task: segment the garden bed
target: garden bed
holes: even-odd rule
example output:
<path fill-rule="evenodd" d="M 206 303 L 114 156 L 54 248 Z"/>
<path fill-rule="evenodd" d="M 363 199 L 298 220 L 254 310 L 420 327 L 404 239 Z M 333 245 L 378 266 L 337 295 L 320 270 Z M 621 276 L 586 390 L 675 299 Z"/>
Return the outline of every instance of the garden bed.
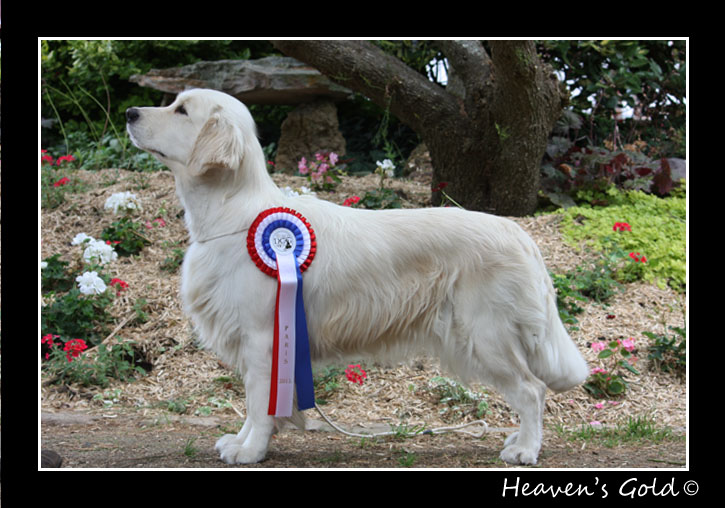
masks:
<path fill-rule="evenodd" d="M 104 268 L 107 273 L 129 284 L 109 305 L 108 345 L 120 339 L 134 342 L 135 358 L 146 367 L 147 374 L 130 383 L 111 379 L 107 387 L 49 384 L 50 377 L 42 374 L 41 407 L 47 414 L 73 412 L 94 416 L 98 422 L 132 422 L 135 429 L 141 428 L 138 421 L 162 421 L 173 417 L 218 419 L 213 431 L 200 431 L 197 446 L 209 457 L 217 455 L 210 447 L 214 437 L 238 420 L 234 408 L 245 413 L 243 386 L 215 356 L 197 348 L 188 319 L 182 313 L 179 297 L 179 271 L 171 271 L 188 244 L 182 210 L 175 194 L 173 178 L 169 172 L 141 173 L 112 169 L 95 172 L 75 171 L 70 178 L 82 181 L 78 192 L 66 192 L 58 207 L 42 210 L 41 259 L 55 254 L 78 267 L 81 249 L 69 243 L 80 232 L 96 237 L 117 218 L 103 207 L 107 198 L 116 192 L 129 191 L 137 195 L 143 208 L 133 219 L 144 225 L 143 234 L 149 241 L 137 257 L 121 257 Z M 629 388 L 621 398 L 597 400 L 580 387 L 563 394 L 548 394 L 543 424 L 551 442 L 569 451 L 566 438 L 582 427 L 612 428 L 638 418 L 652 422 L 659 429 L 669 429 L 675 436 L 686 433 L 687 396 L 684 378 L 650 369 L 646 347 L 652 343 L 642 332 L 669 333 L 668 326 L 685 327 L 685 295 L 669 289 L 638 281 L 627 285 L 604 305 L 588 301 L 579 303 L 584 309 L 570 334 L 593 367 L 601 363 L 590 343 L 633 338 L 639 374 L 628 376 Z M 321 394 L 327 415 L 344 426 L 393 425 L 436 427 L 475 420 L 475 412 L 442 404 L 432 391 L 432 379 L 446 376 L 430 358 L 419 358 L 402 367 L 363 363 L 368 375 L 362 386 L 348 383 L 342 374 L 328 380 L 328 390 Z M 537 241 L 550 272 L 565 273 L 584 263 L 586 254 L 564 243 L 558 228 L 560 215 L 546 215 L 513 219 Z M 335 435 L 310 433 L 301 439 L 292 431 L 284 431 L 272 442 L 270 456 L 284 455 L 284 461 L 267 465 L 309 467 L 310 461 L 296 464 L 289 448 L 297 446 L 308 454 L 318 443 L 323 450 L 331 439 L 350 439 Z M 518 425 L 517 417 L 497 393 L 480 385 L 470 388 L 483 396 L 487 409 L 482 418 L 502 436 Z M 430 185 L 424 176 L 408 180 L 390 179 L 385 184 L 399 192 L 403 207 L 429 206 Z M 338 203 L 378 186 L 378 176 L 344 177 L 334 192 L 318 192 L 319 197 Z M 480 461 L 503 466 L 496 458 L 502 443 L 497 440 L 480 442 L 473 448 L 484 448 L 488 458 L 448 463 L 457 467 L 482 466 Z M 671 466 L 684 461 L 685 439 L 668 440 L 667 445 L 680 451 L 666 456 Z M 62 446 L 57 438 L 58 425 L 43 424 L 41 445 Z M 302 177 L 274 175 L 279 186 L 299 187 L 308 183 Z M 66 465 L 101 467 L 136 467 L 137 463 L 85 463 L 71 459 Z M 597 464 L 593 458 L 591 467 L 619 467 L 622 460 Z M 437 455 L 430 465 L 445 467 L 447 463 Z M 546 467 L 548 443 L 544 442 L 541 463 Z M 370 466 L 386 465 L 371 459 Z M 351 465 L 366 466 L 356 458 Z M 448 444 L 464 439 L 456 435 Z M 174 466 L 166 461 L 157 467 Z M 447 446 L 437 439 L 435 446 Z M 310 418 L 320 418 L 310 410 Z"/>

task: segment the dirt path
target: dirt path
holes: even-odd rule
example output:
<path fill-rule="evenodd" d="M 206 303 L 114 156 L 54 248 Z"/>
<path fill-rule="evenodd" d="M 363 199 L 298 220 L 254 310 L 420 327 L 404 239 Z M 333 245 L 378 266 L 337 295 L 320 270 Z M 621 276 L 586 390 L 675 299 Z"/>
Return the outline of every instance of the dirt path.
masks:
<path fill-rule="evenodd" d="M 103 415 L 78 412 L 44 413 L 41 426 L 43 448 L 53 450 L 63 456 L 63 468 L 227 468 L 232 467 L 279 468 L 508 468 L 498 457 L 505 433 L 500 429 L 494 429 L 483 440 L 457 434 L 427 435 L 402 440 L 391 438 L 364 441 L 326 430 L 301 431 L 285 430 L 274 436 L 267 459 L 263 463 L 247 466 L 230 466 L 222 462 L 213 446 L 220 435 L 238 430 L 239 420 L 233 417 L 182 417 L 176 416 L 150 417 L 132 414 L 117 414 L 112 418 Z M 568 441 L 551 431 L 546 431 L 544 445 L 537 468 L 685 468 L 685 440 L 667 441 L 658 444 L 642 443 L 609 447 L 590 441 Z"/>

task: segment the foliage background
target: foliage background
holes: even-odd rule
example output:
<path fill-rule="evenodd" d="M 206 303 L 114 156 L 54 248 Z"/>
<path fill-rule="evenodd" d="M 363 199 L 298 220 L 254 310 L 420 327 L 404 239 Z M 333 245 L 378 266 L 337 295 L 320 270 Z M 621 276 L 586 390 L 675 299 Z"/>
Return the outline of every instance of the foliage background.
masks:
<path fill-rule="evenodd" d="M 608 140 L 621 145 L 640 139 L 646 143 L 650 157 L 672 156 L 685 157 L 686 40 L 618 41 L 540 41 L 537 46 L 543 59 L 554 67 L 571 90 L 571 107 L 561 121 L 571 127 L 565 130 L 568 141 L 578 146 L 601 145 Z M 254 59 L 278 53 L 268 41 L 160 40 L 117 41 L 113 40 L 43 40 L 41 44 L 42 118 L 51 120 L 52 128 L 42 130 L 44 148 L 55 147 L 72 152 L 89 143 L 110 145 L 103 137 L 112 132 L 112 125 L 122 134 L 125 110 L 132 105 L 155 105 L 161 101 L 163 93 L 131 83 L 127 79 L 133 74 L 144 73 L 151 69 L 186 65 L 201 60 Z M 340 123 L 352 159 L 374 161 L 383 156 L 403 161 L 418 143 L 417 135 L 393 116 L 358 95 L 354 100 L 340 105 Z M 443 71 L 447 74 L 446 62 L 433 41 L 374 41 L 377 45 L 436 82 L 441 82 Z M 280 124 L 291 107 L 252 106 L 253 113 L 259 125 L 263 146 L 278 142 Z M 635 117 L 617 120 L 618 109 L 627 106 L 635 108 Z M 65 148 L 58 117 L 67 131 L 76 135 Z"/>

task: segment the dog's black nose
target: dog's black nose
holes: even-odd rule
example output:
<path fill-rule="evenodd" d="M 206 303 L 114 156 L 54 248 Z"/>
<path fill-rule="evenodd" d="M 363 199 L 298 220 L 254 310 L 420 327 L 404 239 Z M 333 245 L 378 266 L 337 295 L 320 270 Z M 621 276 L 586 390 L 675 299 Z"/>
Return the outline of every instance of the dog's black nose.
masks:
<path fill-rule="evenodd" d="M 139 117 L 139 113 L 137 108 L 133 107 L 127 109 L 126 114 L 126 118 L 128 123 L 132 123 L 136 121 Z"/>

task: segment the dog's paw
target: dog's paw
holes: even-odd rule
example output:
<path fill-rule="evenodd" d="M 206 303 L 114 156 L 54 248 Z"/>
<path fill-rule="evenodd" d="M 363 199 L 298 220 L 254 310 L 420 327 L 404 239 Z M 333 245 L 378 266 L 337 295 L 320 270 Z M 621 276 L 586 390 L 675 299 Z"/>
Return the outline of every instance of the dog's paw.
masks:
<path fill-rule="evenodd" d="M 509 444 L 501 451 L 500 458 L 508 464 L 517 465 L 535 465 L 537 461 L 537 457 L 538 453 L 534 450 L 516 445 L 517 444 Z"/>
<path fill-rule="evenodd" d="M 255 447 L 244 441 L 239 440 L 237 435 L 233 434 L 226 434 L 217 441 L 215 448 L 220 454 L 222 460 L 228 464 L 250 464 L 260 462 L 266 457 L 266 447 Z"/>
<path fill-rule="evenodd" d="M 220 452 L 228 445 L 233 442 L 237 440 L 238 437 L 237 434 L 226 434 L 217 440 L 215 445 L 215 449 Z M 243 443 L 239 442 L 241 443 L 236 443 L 241 445 Z"/>

